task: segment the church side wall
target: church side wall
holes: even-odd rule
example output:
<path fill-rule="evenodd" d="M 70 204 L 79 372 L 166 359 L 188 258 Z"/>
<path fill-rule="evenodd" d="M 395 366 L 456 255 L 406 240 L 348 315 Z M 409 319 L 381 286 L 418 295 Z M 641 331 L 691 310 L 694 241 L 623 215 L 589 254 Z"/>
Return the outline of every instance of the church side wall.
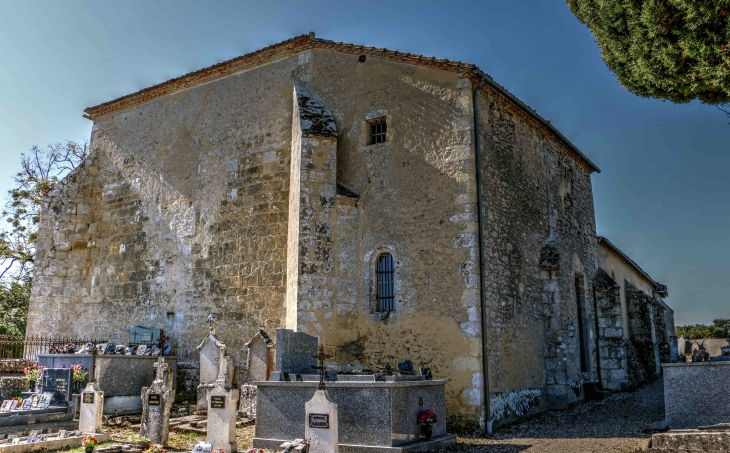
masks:
<path fill-rule="evenodd" d="M 481 331 L 479 322 L 476 232 L 476 205 L 472 135 L 471 83 L 455 74 L 371 58 L 360 64 L 357 56 L 318 50 L 312 52 L 313 71 L 310 87 L 334 114 L 337 127 L 337 182 L 360 195 L 360 199 L 337 196 L 338 219 L 334 229 L 333 302 L 331 306 L 304 308 L 302 330 L 321 337 L 328 351 L 340 363 L 360 363 L 369 368 L 411 360 L 415 368 L 430 367 L 435 377 L 450 379 L 446 387 L 447 413 L 452 421 L 475 425 L 481 412 Z M 395 263 L 395 311 L 376 313 L 375 264 L 381 253 L 391 253 Z M 367 145 L 368 119 L 387 118 L 387 142 Z"/>
<path fill-rule="evenodd" d="M 108 337 L 113 342 L 126 343 L 130 326 L 139 325 L 166 329 L 182 359 L 198 360 L 196 346 L 208 331 L 204 321 L 209 312 L 217 314 L 219 330 L 237 364 L 246 361 L 244 343 L 264 325 L 271 331 L 285 323 L 286 265 L 289 170 L 293 78 L 309 67 L 295 56 L 169 96 L 97 120 L 92 131 L 90 164 L 67 179 L 43 212 L 28 330 L 32 334 Z"/>
<path fill-rule="evenodd" d="M 559 408 L 583 397 L 582 382 L 597 382 L 595 347 L 595 309 L 591 285 L 596 272 L 596 245 L 595 222 L 590 172 L 567 153 L 563 146 L 523 112 L 486 86 L 479 94 L 480 129 L 482 152 L 485 251 L 486 259 L 486 291 L 489 324 L 488 328 L 490 389 L 492 418 L 497 424 L 549 406 Z M 559 257 L 558 270 L 543 270 L 538 265 L 540 251 L 552 235 Z M 581 281 L 583 331 L 579 332 L 576 277 Z M 586 348 L 586 372 L 581 371 L 579 339 L 582 335 Z"/>

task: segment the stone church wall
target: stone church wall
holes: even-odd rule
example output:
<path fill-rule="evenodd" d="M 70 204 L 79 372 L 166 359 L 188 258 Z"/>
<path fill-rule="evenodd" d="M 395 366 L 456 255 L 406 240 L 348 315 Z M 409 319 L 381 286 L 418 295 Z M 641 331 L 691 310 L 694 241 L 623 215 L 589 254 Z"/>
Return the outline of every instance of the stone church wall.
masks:
<path fill-rule="evenodd" d="M 472 136 L 471 82 L 453 73 L 369 58 L 361 64 L 357 56 L 318 50 L 311 53 L 313 65 L 309 87 L 333 113 L 337 127 L 337 181 L 359 197 L 336 196 L 337 222 L 334 228 L 334 252 L 331 275 L 332 304 L 300 305 L 299 329 L 321 337 L 329 352 L 340 362 L 360 363 L 372 369 L 410 359 L 416 367 L 430 367 L 434 375 L 450 378 L 446 388 L 448 414 L 477 422 L 482 402 L 481 381 L 481 335 L 478 297 L 475 178 Z M 376 311 L 375 263 L 380 253 L 389 252 L 395 260 L 395 311 L 380 313 Z M 368 121 L 384 117 L 387 122 L 387 142 L 368 146 Z"/>
<path fill-rule="evenodd" d="M 472 82 L 462 74 L 393 62 L 385 59 L 321 50 L 312 50 L 97 119 L 92 130 L 90 158 L 54 192 L 43 214 L 28 331 L 37 334 L 78 334 L 125 342 L 132 325 L 164 328 L 185 364 L 197 361 L 196 346 L 207 333 L 206 315 L 215 312 L 221 337 L 239 367 L 247 359 L 243 344 L 263 326 L 270 330 L 285 326 L 317 336 L 338 363 L 360 363 L 371 369 L 407 359 L 432 369 L 434 376 L 447 378 L 447 411 L 452 423 L 478 423 L 484 398 L 475 173 Z M 520 110 L 486 88 L 479 96 L 484 186 L 490 391 L 494 420 L 499 423 L 548 407 L 561 407 L 582 397 L 582 380 L 596 380 L 595 344 L 587 343 L 588 371 L 581 374 L 578 337 L 595 338 L 594 303 L 590 284 L 595 273 L 595 228 L 590 173 Z M 332 113 L 337 137 L 292 133 L 294 82 L 307 87 Z M 395 263 L 396 310 L 379 314 L 376 308 L 374 263 L 382 252 L 392 253 Z M 369 121 L 385 117 L 388 126 L 386 143 L 367 145 Z M 557 268 L 541 269 L 537 258 L 549 239 L 557 250 Z M 576 280 L 581 290 L 583 332 L 579 332 Z"/>
<path fill-rule="evenodd" d="M 182 359 L 198 360 L 195 346 L 208 331 L 204 321 L 208 313 L 216 313 L 224 339 L 238 364 L 246 358 L 243 345 L 262 325 L 272 330 L 284 324 L 290 140 L 291 128 L 292 76 L 300 68 L 297 56 L 162 98 L 97 120 L 92 130 L 90 159 L 61 185 L 46 205 L 41 225 L 28 331 L 37 334 L 73 334 L 91 337 L 108 336 L 111 341 L 126 342 L 128 329 L 135 324 L 166 329 Z"/>
<path fill-rule="evenodd" d="M 502 414 L 493 414 L 496 422 L 512 419 L 546 407 L 560 408 L 582 397 L 582 382 L 597 381 L 595 350 L 595 311 L 590 283 L 596 272 L 596 252 L 595 223 L 590 171 L 570 156 L 567 150 L 523 112 L 486 86 L 479 94 L 480 127 L 482 158 L 487 284 L 490 393 L 493 407 L 505 407 L 505 401 L 518 401 Z M 558 256 L 555 265 L 543 270 L 537 265 L 541 250 L 548 242 Z M 585 341 L 587 372 L 580 372 L 580 335 Z M 576 283 L 582 294 L 582 333 L 579 329 Z"/>

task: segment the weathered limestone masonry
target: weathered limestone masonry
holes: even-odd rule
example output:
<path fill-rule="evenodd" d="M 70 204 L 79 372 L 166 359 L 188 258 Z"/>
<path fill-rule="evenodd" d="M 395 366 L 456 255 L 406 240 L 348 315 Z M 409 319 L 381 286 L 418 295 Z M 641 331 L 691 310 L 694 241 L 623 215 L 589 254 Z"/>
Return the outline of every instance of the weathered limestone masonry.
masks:
<path fill-rule="evenodd" d="M 544 407 L 561 407 L 582 398 L 583 382 L 597 382 L 595 351 L 595 314 L 592 294 L 587 285 L 596 274 L 596 254 L 595 223 L 590 175 L 593 170 L 537 125 L 535 121 L 491 89 L 485 87 L 479 95 L 480 129 L 482 141 L 482 169 L 484 176 L 485 244 L 487 283 L 490 386 L 493 419 L 517 417 Z M 549 248 L 543 254 L 550 262 L 543 267 L 537 266 L 543 247 Z M 584 365 L 581 369 L 581 342 L 583 346 Z"/>
<path fill-rule="evenodd" d="M 90 158 L 61 183 L 46 204 L 42 218 L 28 331 L 37 334 L 80 333 L 121 341 L 134 323 L 163 328 L 175 340 L 182 370 L 194 368 L 196 340 L 206 333 L 198 321 L 211 313 L 219 315 L 230 355 L 238 366 L 246 367 L 245 341 L 262 327 L 270 331 L 283 327 L 317 336 L 336 361 L 374 368 L 408 359 L 450 382 L 446 387 L 447 415 L 452 423 L 484 425 L 485 398 L 490 398 L 491 420 L 498 424 L 550 407 L 562 407 L 583 397 L 583 383 L 599 382 L 598 367 L 609 358 L 623 360 L 613 348 L 609 324 L 617 328 L 614 287 L 600 293 L 598 323 L 592 287 L 597 270 L 595 224 L 590 174 L 598 169 L 543 119 L 493 84 L 481 85 L 484 75 L 474 65 L 316 39 L 311 35 L 296 38 L 87 110 L 93 122 Z M 382 253 L 391 254 L 394 264 L 395 309 L 381 312 L 378 307 L 376 265 Z M 479 235 L 484 238 L 487 333 L 482 331 Z M 368 138 L 373 121 L 387 123 L 386 141 L 374 144 Z M 489 395 L 484 392 L 483 336 L 488 339 Z M 479 232 L 477 169 L 482 173 L 483 230 Z M 478 85 L 479 135 L 476 141 L 474 91 Z M 480 143 L 481 162 L 475 159 L 475 144 Z"/>
<path fill-rule="evenodd" d="M 607 383 L 609 389 L 633 388 L 649 379 L 654 379 L 660 376 L 660 363 L 668 363 L 676 360 L 677 349 L 674 329 L 673 312 L 661 297 L 668 297 L 668 290 L 666 286 L 656 282 L 628 256 L 606 238 L 598 237 L 599 250 L 598 262 L 601 269 L 595 280 L 597 302 L 602 311 L 599 315 L 599 325 L 616 326 L 610 330 L 612 336 L 618 335 L 619 326 L 623 336 L 624 352 L 615 351 L 616 357 L 601 362 L 601 379 Z M 614 368 L 620 364 L 625 368 L 623 374 Z M 621 327 L 614 317 L 620 310 Z M 608 317 L 602 313 L 604 309 L 615 314 Z M 627 378 L 618 379 L 621 374 L 628 377 L 626 382 L 620 382 Z M 615 338 L 616 349 L 620 343 Z"/>
<path fill-rule="evenodd" d="M 598 339 L 600 359 L 600 376 L 604 389 L 624 391 L 629 389 L 628 344 L 624 338 L 620 286 L 600 267 L 594 280 L 594 294 L 596 301 L 598 321 Z"/>
<path fill-rule="evenodd" d="M 625 288 L 629 317 L 629 325 L 630 339 L 633 349 L 630 353 L 639 366 L 630 366 L 630 374 L 633 386 L 650 379 L 656 379 L 661 373 L 656 337 L 656 329 L 654 323 L 655 317 L 654 313 L 655 305 L 653 300 L 630 283 L 625 280 Z"/>

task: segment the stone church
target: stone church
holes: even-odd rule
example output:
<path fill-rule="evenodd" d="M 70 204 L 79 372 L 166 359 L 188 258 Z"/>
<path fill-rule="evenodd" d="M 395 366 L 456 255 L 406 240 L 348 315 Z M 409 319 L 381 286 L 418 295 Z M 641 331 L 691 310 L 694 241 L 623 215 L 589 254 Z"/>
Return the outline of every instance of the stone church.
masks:
<path fill-rule="evenodd" d="M 133 324 L 165 329 L 181 362 L 198 360 L 196 346 L 208 331 L 204 320 L 210 312 L 218 316 L 218 329 L 238 367 L 246 369 L 245 343 L 263 327 L 270 331 L 283 327 L 315 335 L 338 363 L 359 363 L 370 369 L 408 359 L 450 382 L 446 386 L 448 420 L 465 425 L 500 424 L 540 410 L 563 407 L 581 399 L 600 384 L 601 347 L 593 283 L 599 269 L 591 174 L 600 170 L 548 122 L 472 64 L 320 39 L 309 33 L 85 110 L 93 125 L 89 159 L 67 177 L 46 203 L 41 224 L 28 330 L 32 334 L 73 334 L 124 343 Z"/>

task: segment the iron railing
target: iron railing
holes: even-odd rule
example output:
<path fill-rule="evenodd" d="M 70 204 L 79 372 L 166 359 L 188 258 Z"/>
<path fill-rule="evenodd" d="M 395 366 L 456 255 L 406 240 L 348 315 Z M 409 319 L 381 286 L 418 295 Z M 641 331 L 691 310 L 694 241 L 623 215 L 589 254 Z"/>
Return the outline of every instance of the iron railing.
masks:
<path fill-rule="evenodd" d="M 90 342 L 95 345 L 104 341 L 75 338 L 65 338 L 40 336 L 0 335 L 0 372 L 11 373 L 18 373 L 22 372 L 24 368 L 33 364 L 37 363 L 39 354 L 55 353 L 62 353 L 68 350 L 68 345 L 73 345 L 78 348 Z"/>

